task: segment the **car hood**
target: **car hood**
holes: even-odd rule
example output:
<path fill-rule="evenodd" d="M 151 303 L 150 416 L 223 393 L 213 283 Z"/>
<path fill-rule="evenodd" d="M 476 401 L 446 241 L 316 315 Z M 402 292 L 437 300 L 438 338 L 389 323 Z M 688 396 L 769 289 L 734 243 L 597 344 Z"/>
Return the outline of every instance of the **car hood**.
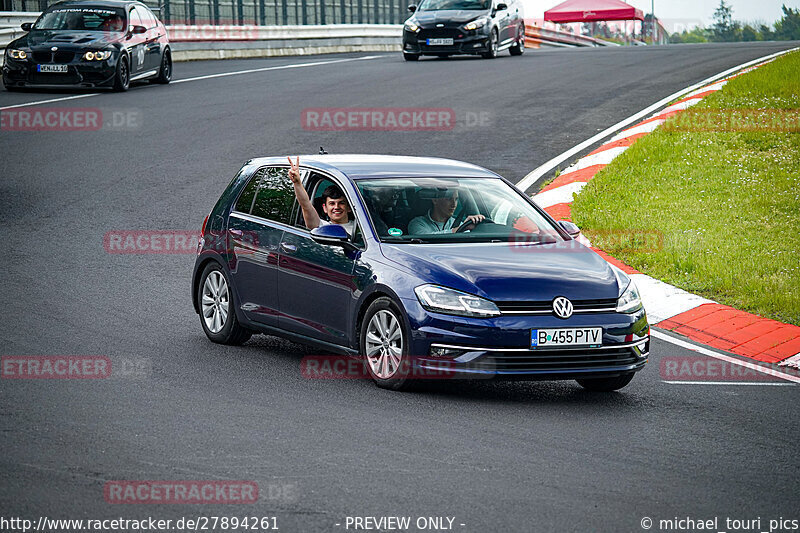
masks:
<path fill-rule="evenodd" d="M 56 46 L 60 48 L 70 49 L 81 48 L 85 46 L 100 46 L 104 47 L 110 44 L 120 42 L 123 36 L 122 33 L 78 30 L 33 30 L 16 41 L 16 46 L 35 48 Z"/>
<path fill-rule="evenodd" d="M 488 13 L 488 11 L 482 10 L 439 10 L 437 11 L 426 11 L 418 12 L 414 15 L 417 22 L 424 27 L 437 23 L 444 23 L 450 25 L 449 23 L 462 24 L 473 20 Z"/>
<path fill-rule="evenodd" d="M 505 243 L 479 244 L 381 244 L 381 250 L 387 259 L 397 264 L 406 266 L 424 282 L 439 284 L 475 294 L 496 301 L 549 301 L 558 296 L 581 300 L 618 298 L 619 286 L 616 275 L 608 263 L 597 254 L 576 241 L 567 241 L 554 244 L 520 245 Z"/>

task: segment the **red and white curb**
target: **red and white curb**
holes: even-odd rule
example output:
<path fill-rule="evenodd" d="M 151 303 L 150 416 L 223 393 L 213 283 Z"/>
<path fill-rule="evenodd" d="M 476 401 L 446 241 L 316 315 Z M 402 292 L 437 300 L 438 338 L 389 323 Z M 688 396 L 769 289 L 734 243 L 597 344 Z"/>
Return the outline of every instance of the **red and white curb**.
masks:
<path fill-rule="evenodd" d="M 651 325 L 677 333 L 702 344 L 764 363 L 776 364 L 789 368 L 800 369 L 800 327 L 765 318 L 730 307 L 691 293 L 646 275 L 613 258 L 583 238 L 584 242 L 604 258 L 630 275 L 639 288 Z M 787 50 L 731 69 L 698 86 L 685 91 L 677 102 L 663 108 L 671 99 L 659 106 L 660 110 L 651 116 L 643 118 L 652 111 L 653 106 L 619 126 L 624 127 L 633 124 L 612 137 L 605 143 L 566 169 L 554 180 L 532 198 L 555 219 L 571 219 L 570 207 L 573 199 L 597 173 L 641 137 L 655 130 L 670 117 L 698 103 L 706 96 L 722 89 L 729 80 L 756 68 L 791 50 Z M 524 189 L 552 168 L 540 170 L 551 162 L 528 175 L 518 186 Z M 575 153 L 612 133 L 605 130 L 603 137 L 593 137 L 564 154 Z M 659 333 L 658 338 L 672 338 Z"/>

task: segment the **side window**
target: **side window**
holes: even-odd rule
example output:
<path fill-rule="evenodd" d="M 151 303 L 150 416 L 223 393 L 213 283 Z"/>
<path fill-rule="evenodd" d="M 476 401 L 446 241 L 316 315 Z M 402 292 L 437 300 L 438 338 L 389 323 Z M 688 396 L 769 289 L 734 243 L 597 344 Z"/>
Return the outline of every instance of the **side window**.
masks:
<path fill-rule="evenodd" d="M 130 13 L 129 20 L 129 24 L 132 26 L 138 25 L 142 26 L 144 25 L 139 14 L 138 10 L 134 7 L 131 11 Z"/>
<path fill-rule="evenodd" d="M 266 167 L 258 171 L 252 181 L 257 182 L 258 187 L 252 209 L 251 214 L 263 218 L 287 224 L 291 224 L 290 217 L 295 198 L 292 183 L 288 176 L 288 168 L 272 167 Z"/>
<path fill-rule="evenodd" d="M 147 8 L 143 8 L 139 7 L 140 12 L 145 26 L 149 29 L 157 26 L 157 21 L 155 15 Z"/>

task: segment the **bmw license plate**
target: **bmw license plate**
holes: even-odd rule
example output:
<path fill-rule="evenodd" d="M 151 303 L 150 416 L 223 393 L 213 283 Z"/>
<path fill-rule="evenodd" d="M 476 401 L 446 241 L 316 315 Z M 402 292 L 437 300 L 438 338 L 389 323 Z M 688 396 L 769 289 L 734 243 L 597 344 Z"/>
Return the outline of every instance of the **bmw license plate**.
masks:
<path fill-rule="evenodd" d="M 536 348 L 558 346 L 602 346 L 602 328 L 596 327 L 594 328 L 569 328 L 535 329 L 531 329 L 531 348 Z"/>
<path fill-rule="evenodd" d="M 427 45 L 453 45 L 454 43 L 453 38 L 430 38 L 426 40 Z"/>
<path fill-rule="evenodd" d="M 41 64 L 37 66 L 37 71 L 43 73 L 68 73 L 68 65 L 64 64 Z"/>

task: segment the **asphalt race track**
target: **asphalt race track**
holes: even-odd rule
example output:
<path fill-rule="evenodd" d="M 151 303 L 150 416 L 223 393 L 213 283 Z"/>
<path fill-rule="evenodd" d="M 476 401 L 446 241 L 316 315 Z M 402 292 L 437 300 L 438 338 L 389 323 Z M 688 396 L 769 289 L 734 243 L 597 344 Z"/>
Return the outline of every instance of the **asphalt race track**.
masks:
<path fill-rule="evenodd" d="M 452 157 L 485 166 L 515 181 L 559 153 L 671 93 L 738 64 L 797 45 L 789 42 L 527 52 L 520 58 L 403 61 L 399 54 L 361 54 L 175 64 L 176 81 L 217 73 L 316 62 L 323 64 L 188 81 L 167 86 L 140 85 L 123 94 L 108 93 L 43 105 L 58 108 L 100 108 L 106 126 L 99 131 L 3 132 L 0 189 L 3 313 L 0 328 L 3 355 L 106 355 L 140 370 L 104 380 L 1 380 L 0 394 L 0 508 L 4 517 L 111 518 L 226 516 L 276 516 L 280 531 L 340 531 L 347 516 L 449 516 L 456 531 L 642 531 L 641 519 L 689 518 L 727 518 L 798 518 L 799 388 L 793 385 L 694 385 L 665 383 L 658 370 L 662 358 L 698 354 L 654 338 L 649 365 L 621 393 L 591 394 L 573 382 L 431 383 L 412 393 L 391 393 L 362 380 L 308 380 L 300 375 L 300 360 L 316 350 L 262 335 L 237 348 L 214 345 L 205 338 L 188 296 L 193 254 L 108 254 L 102 245 L 105 232 L 120 230 L 196 230 L 240 164 L 253 156 L 314 153 L 322 146 L 331 153 L 384 153 Z M 247 506 L 110 505 L 102 497 L 106 480 L 255 480 L 260 486 L 259 502 Z M 458 122 L 453 130 L 426 132 L 322 132 L 302 129 L 301 110 L 314 107 L 452 107 Z M 0 93 L 0 108 L 81 93 Z M 327 63 L 367 55 L 373 59 Z"/>

